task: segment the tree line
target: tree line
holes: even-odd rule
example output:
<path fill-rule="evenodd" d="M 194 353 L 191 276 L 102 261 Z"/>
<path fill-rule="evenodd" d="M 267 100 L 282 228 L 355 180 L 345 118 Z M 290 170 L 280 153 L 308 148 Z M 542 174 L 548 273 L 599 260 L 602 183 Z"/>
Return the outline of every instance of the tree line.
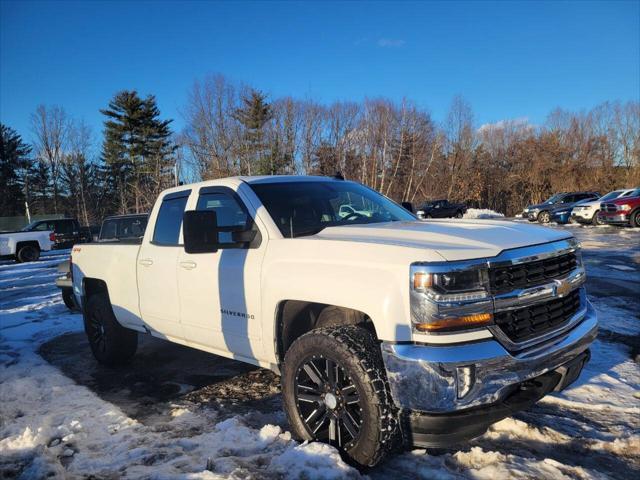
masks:
<path fill-rule="evenodd" d="M 185 128 L 173 133 L 170 119 L 163 119 L 154 96 L 140 97 L 136 91 L 119 91 L 101 112 L 105 124 L 99 141 L 84 123 L 73 120 L 61 106 L 39 106 L 31 117 L 33 142 L 29 143 L 7 125 L 0 126 L 0 216 L 24 215 L 26 201 L 32 213 L 61 213 L 77 217 L 85 223 L 95 223 L 108 214 L 148 211 L 159 192 L 181 180 L 188 182 L 237 175 L 304 174 L 331 175 L 340 171 L 345 178 L 361 182 L 398 201 L 420 202 L 429 199 L 444 198 L 513 215 L 526 204 L 539 202 L 557 191 L 584 190 L 605 191 L 640 185 L 640 102 L 606 102 L 587 111 L 574 112 L 558 109 L 551 112 L 543 125 L 532 125 L 524 119 L 502 121 L 494 124 L 477 125 L 472 108 L 463 97 L 454 98 L 444 121 L 436 122 L 427 110 L 408 100 L 397 102 L 382 98 L 323 104 L 310 99 L 270 98 L 258 89 L 235 83 L 219 74 L 194 82 L 182 112 Z"/>

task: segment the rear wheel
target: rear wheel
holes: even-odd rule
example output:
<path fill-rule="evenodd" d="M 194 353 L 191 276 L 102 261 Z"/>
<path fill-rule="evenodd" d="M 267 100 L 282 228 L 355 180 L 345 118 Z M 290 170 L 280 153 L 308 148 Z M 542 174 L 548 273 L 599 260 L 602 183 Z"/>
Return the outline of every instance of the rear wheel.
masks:
<path fill-rule="evenodd" d="M 112 310 L 108 295 L 100 293 L 90 296 L 85 309 L 84 320 L 85 331 L 93 354 L 98 362 L 111 366 L 124 364 L 130 361 L 137 349 L 137 332 L 123 327 L 117 321 Z"/>
<path fill-rule="evenodd" d="M 543 211 L 539 213 L 538 217 L 538 221 L 541 223 L 549 223 L 551 219 L 551 216 L 549 212 L 547 211 Z"/>
<path fill-rule="evenodd" d="M 40 256 L 40 250 L 38 246 L 32 245 L 23 245 L 25 246 L 20 246 L 17 252 L 16 256 L 16 260 L 20 263 L 30 262 L 38 260 Z"/>
<path fill-rule="evenodd" d="M 379 347 L 372 334 L 359 326 L 341 326 L 313 330 L 297 339 L 286 353 L 282 378 L 282 387 L 285 410 L 294 435 L 301 440 L 315 440 L 328 443 L 339 449 L 348 460 L 361 466 L 373 466 L 379 463 L 400 439 L 399 431 Z"/>
<path fill-rule="evenodd" d="M 630 226 L 634 228 L 636 228 L 640 227 L 640 209 L 637 210 L 631 213 L 630 218 Z"/>

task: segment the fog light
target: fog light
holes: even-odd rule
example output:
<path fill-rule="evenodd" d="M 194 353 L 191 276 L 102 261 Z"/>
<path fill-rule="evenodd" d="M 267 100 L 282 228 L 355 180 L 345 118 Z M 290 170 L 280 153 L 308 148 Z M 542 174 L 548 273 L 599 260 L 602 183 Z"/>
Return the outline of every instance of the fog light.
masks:
<path fill-rule="evenodd" d="M 474 364 L 469 366 L 459 367 L 456 368 L 457 378 L 457 396 L 460 400 L 467 395 L 471 390 L 475 382 L 475 368 Z"/>

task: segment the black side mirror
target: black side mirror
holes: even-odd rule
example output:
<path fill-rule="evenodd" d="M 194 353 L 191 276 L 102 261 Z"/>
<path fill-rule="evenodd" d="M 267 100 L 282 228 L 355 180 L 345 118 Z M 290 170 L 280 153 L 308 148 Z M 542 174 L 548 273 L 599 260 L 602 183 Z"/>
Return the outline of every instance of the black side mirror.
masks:
<path fill-rule="evenodd" d="M 183 215 L 183 226 L 184 248 L 187 253 L 212 253 L 217 252 L 219 245 L 218 239 L 217 216 L 215 211 L 209 210 L 203 210 L 201 211 L 186 211 Z"/>
<path fill-rule="evenodd" d="M 413 206 L 411 202 L 402 202 L 401 205 L 407 210 L 412 213 L 415 213 L 414 210 Z"/>
<path fill-rule="evenodd" d="M 218 226 L 216 212 L 212 210 L 203 210 L 199 211 L 186 211 L 183 215 L 183 226 L 184 248 L 187 253 L 215 253 L 219 249 L 241 249 L 259 245 L 261 239 L 258 237 L 259 231 L 243 226 L 234 226 L 222 227 Z M 221 233 L 228 233 L 222 237 L 229 240 L 220 242 Z"/>

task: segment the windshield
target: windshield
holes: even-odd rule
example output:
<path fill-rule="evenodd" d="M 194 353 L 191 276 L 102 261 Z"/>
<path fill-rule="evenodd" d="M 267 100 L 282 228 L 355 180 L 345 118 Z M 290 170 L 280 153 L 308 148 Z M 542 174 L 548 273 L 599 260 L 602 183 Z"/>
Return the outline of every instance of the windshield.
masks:
<path fill-rule="evenodd" d="M 345 181 L 315 181 L 311 182 L 290 182 L 255 184 L 249 184 L 265 207 L 285 238 L 291 238 L 315 234 L 327 227 L 399 221 L 411 221 L 417 219 L 411 213 L 382 195 L 358 183 Z"/>
<path fill-rule="evenodd" d="M 554 195 L 544 202 L 545 203 L 555 203 L 560 200 L 563 196 L 563 194 L 558 194 Z"/>
<path fill-rule="evenodd" d="M 616 190 L 618 191 L 613 191 L 608 193 L 599 199 L 601 201 L 614 199 L 620 196 L 623 192 L 623 190 Z"/>
<path fill-rule="evenodd" d="M 640 189 L 636 189 L 634 190 L 629 192 L 622 196 L 625 197 L 635 197 L 640 196 Z"/>
<path fill-rule="evenodd" d="M 21 229 L 21 231 L 25 232 L 27 231 L 31 231 L 35 226 L 37 222 L 34 222 L 30 223 L 26 226 Z"/>

